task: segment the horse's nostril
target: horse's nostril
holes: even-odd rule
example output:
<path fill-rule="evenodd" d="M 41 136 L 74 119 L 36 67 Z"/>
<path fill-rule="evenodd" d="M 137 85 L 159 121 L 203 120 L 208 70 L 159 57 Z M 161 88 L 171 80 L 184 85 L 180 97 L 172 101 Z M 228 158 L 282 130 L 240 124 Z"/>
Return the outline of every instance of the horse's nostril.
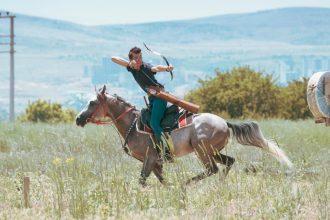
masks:
<path fill-rule="evenodd" d="M 82 124 L 82 119 L 81 115 L 77 117 L 76 118 L 76 124 L 78 125 Z"/>
<path fill-rule="evenodd" d="M 84 115 L 80 115 L 76 117 L 76 125 L 78 126 L 82 126 L 82 127 L 88 122 L 86 121 L 87 119 Z"/>

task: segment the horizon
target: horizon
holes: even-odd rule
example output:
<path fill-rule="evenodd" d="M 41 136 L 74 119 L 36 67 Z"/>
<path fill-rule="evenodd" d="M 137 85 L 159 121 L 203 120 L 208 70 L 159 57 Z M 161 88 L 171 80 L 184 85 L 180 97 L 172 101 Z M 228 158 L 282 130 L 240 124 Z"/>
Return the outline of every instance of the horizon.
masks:
<path fill-rule="evenodd" d="M 118 25 L 132 25 L 143 24 L 160 23 L 165 22 L 186 21 L 207 18 L 233 15 L 250 14 L 255 14 L 270 11 L 280 10 L 291 9 L 326 9 L 330 10 L 330 7 L 282 7 L 278 8 L 274 8 L 255 11 L 237 13 L 219 14 L 212 15 L 199 17 L 194 17 L 181 19 L 165 20 L 158 20 L 150 21 L 135 23 L 116 23 L 100 24 L 92 25 L 79 23 L 67 20 L 60 19 L 47 17 L 43 17 L 34 15 L 18 13 L 8 11 L 14 15 L 20 15 L 37 18 L 65 22 L 85 26 L 91 26 L 89 27 L 97 26 Z M 4 10 L 0 10 L 0 12 L 8 12 Z"/>
<path fill-rule="evenodd" d="M 15 14 L 19 14 L 36 17 L 64 21 L 87 26 L 111 25 L 135 24 L 185 20 L 225 15 L 236 14 L 256 13 L 261 11 L 276 10 L 286 8 L 321 8 L 330 9 L 330 1 L 325 2 L 320 0 L 318 1 L 312 1 L 308 0 L 303 3 L 299 1 L 283 2 L 279 2 L 275 0 L 268 1 L 266 4 L 259 0 L 252 0 L 247 3 L 242 0 L 215 2 L 207 0 L 202 3 L 193 5 L 187 0 L 180 1 L 180 3 L 170 0 L 166 2 L 158 2 L 157 6 L 150 4 L 148 0 L 140 0 L 141 4 L 130 7 L 126 6 L 127 1 L 116 2 L 116 7 L 112 7 L 113 1 L 95 0 L 92 4 L 84 2 L 77 6 L 77 0 L 75 0 L 61 4 L 61 1 L 55 4 L 50 1 L 45 1 L 33 0 L 29 2 L 29 5 L 18 3 L 18 0 L 4 0 L 1 11 L 9 11 Z M 41 6 L 37 9 L 33 6 L 33 2 Z M 71 8 L 77 9 L 72 12 Z M 65 5 L 66 7 L 60 6 Z"/>

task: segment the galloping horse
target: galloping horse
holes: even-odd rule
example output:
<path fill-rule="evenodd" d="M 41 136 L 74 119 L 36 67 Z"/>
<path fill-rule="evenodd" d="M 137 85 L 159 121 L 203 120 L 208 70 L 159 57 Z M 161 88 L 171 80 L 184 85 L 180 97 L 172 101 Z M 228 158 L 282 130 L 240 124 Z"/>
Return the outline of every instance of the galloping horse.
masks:
<path fill-rule="evenodd" d="M 289 168 L 294 167 L 283 151 L 274 143 L 265 139 L 257 123 L 253 122 L 246 122 L 238 124 L 229 123 L 220 117 L 216 115 L 208 113 L 202 113 L 195 115 L 191 124 L 183 128 L 171 132 L 171 136 L 173 144 L 173 153 L 175 157 L 180 157 L 195 152 L 207 170 L 187 181 L 187 183 L 196 182 L 219 171 L 216 163 L 224 164 L 226 166 L 224 170 L 226 176 L 235 160 L 234 158 L 221 154 L 220 152 L 228 142 L 231 128 L 233 135 L 240 144 L 256 146 L 267 151 L 282 163 L 286 164 Z M 85 108 L 77 115 L 76 124 L 83 127 L 89 122 L 95 123 L 100 122 L 99 119 L 106 117 L 110 118 L 123 138 L 127 141 L 127 148 L 124 150 L 130 155 L 143 163 L 141 175 L 138 182 L 145 187 L 147 178 L 152 171 L 161 183 L 165 183 L 163 176 L 163 161 L 159 159 L 157 151 L 154 147 L 153 141 L 149 135 L 138 131 L 135 126 L 136 120 L 140 115 L 140 111 L 119 96 L 106 93 L 106 85 L 97 93 L 96 99 L 90 101 Z"/>

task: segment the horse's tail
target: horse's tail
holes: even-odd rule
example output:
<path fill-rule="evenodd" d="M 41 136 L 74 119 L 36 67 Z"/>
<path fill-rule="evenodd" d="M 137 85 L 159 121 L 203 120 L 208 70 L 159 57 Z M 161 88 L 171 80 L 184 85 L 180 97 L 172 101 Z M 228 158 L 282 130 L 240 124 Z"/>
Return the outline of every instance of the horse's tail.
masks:
<path fill-rule="evenodd" d="M 247 122 L 236 124 L 231 123 L 227 122 L 228 127 L 232 129 L 233 135 L 236 138 L 237 142 L 243 145 L 250 145 L 259 147 L 265 150 L 271 154 L 273 156 L 280 162 L 287 165 L 290 169 L 294 167 L 292 163 L 286 155 L 283 150 L 280 149 L 277 145 L 277 144 L 272 141 L 268 140 L 265 139 L 260 129 L 258 124 L 255 122 Z"/>

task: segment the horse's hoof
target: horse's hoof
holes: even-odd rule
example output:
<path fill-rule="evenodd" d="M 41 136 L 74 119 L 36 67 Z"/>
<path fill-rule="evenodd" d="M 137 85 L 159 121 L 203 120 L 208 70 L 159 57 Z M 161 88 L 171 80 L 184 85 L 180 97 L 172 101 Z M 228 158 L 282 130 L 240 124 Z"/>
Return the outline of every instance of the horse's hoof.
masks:
<path fill-rule="evenodd" d="M 185 186 L 189 186 L 194 184 L 195 183 L 197 182 L 193 180 L 189 180 L 185 182 L 186 183 L 182 185 Z"/>
<path fill-rule="evenodd" d="M 139 179 L 139 183 L 142 187 L 146 187 L 147 186 L 146 181 L 145 179 Z"/>
<path fill-rule="evenodd" d="M 227 176 L 231 168 L 232 167 L 228 167 L 224 168 L 223 173 L 225 178 Z"/>
<path fill-rule="evenodd" d="M 248 165 L 250 166 L 244 168 L 244 172 L 247 173 L 257 173 L 257 168 L 252 164 Z"/>
<path fill-rule="evenodd" d="M 142 184 L 140 182 L 140 187 L 141 185 L 142 189 L 147 189 L 148 185 L 146 183 Z"/>
<path fill-rule="evenodd" d="M 293 168 L 290 169 L 285 171 L 285 175 L 291 177 L 292 175 L 293 177 L 295 173 L 295 169 Z"/>

